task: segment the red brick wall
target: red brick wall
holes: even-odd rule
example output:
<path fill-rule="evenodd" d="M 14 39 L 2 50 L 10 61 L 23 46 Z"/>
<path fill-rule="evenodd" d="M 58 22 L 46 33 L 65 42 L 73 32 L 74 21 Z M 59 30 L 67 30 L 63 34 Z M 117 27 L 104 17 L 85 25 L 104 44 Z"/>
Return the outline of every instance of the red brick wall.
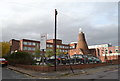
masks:
<path fill-rule="evenodd" d="M 119 60 L 115 60 L 111 62 L 109 60 L 107 63 L 93 64 L 83 64 L 75 65 L 71 65 L 74 71 L 74 69 L 79 69 L 92 68 L 101 66 L 105 66 L 111 64 L 120 64 L 120 60 L 118 61 Z M 46 72 L 54 71 L 54 66 L 44 66 L 30 65 L 17 65 L 15 66 L 20 67 L 25 69 L 29 69 L 37 71 Z M 57 69 L 57 71 L 61 71 L 70 70 L 70 66 L 68 65 L 60 65 L 56 67 Z"/>

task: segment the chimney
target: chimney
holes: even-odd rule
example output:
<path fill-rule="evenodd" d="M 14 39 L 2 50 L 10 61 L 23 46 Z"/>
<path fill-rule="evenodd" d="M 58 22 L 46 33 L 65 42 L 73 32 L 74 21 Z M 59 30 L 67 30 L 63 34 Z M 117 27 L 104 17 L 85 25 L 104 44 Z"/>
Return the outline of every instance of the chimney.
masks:
<path fill-rule="evenodd" d="M 86 41 L 84 31 L 83 33 L 81 27 L 79 30 L 78 41 L 76 49 L 79 50 L 77 49 L 82 50 L 83 54 L 88 54 L 88 46 Z"/>

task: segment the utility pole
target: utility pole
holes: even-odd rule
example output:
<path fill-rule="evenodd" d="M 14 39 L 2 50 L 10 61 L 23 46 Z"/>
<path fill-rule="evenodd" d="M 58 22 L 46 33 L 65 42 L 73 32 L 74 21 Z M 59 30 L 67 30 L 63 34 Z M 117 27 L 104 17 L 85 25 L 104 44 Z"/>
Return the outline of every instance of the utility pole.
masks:
<path fill-rule="evenodd" d="M 55 72 L 56 70 L 56 64 L 57 66 L 56 61 L 57 61 L 56 58 L 56 39 L 57 27 L 57 9 L 55 9 L 55 37 L 54 44 L 54 48 L 55 60 Z"/>

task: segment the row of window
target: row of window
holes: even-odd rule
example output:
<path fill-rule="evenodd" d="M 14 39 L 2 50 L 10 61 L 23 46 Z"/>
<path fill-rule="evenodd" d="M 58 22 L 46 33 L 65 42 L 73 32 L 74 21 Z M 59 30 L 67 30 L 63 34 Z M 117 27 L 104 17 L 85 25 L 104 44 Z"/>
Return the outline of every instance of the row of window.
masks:
<path fill-rule="evenodd" d="M 61 50 L 61 49 L 58 51 L 63 52 L 68 52 L 68 50 Z M 53 51 L 53 49 L 49 49 L 49 51 Z M 45 49 L 44 51 L 46 51 Z"/>
<path fill-rule="evenodd" d="M 39 44 L 40 43 L 30 42 L 23 42 L 24 45 L 31 45 L 38 46 Z"/>
<path fill-rule="evenodd" d="M 70 46 L 71 49 L 76 47 L 74 46 Z"/>
<path fill-rule="evenodd" d="M 60 52 L 68 52 L 68 50 L 60 50 Z"/>
<path fill-rule="evenodd" d="M 110 50 L 109 49 L 109 53 L 112 53 L 114 51 Z M 119 53 L 119 50 L 115 50 L 116 53 Z M 108 50 L 105 50 L 105 53 L 108 53 Z M 103 49 L 102 52 L 103 54 Z"/>
<path fill-rule="evenodd" d="M 57 45 L 57 48 L 64 48 L 68 49 L 70 47 L 67 46 Z M 53 47 L 53 45 L 47 44 L 47 47 Z"/>
<path fill-rule="evenodd" d="M 36 49 L 33 47 L 25 47 L 22 49 L 26 50 L 30 50 L 34 51 Z"/>
<path fill-rule="evenodd" d="M 25 50 L 32 51 L 30 50 L 35 51 L 35 48 L 33 47 L 23 47 L 23 50 Z M 60 52 L 68 52 L 68 50 L 61 50 L 60 48 Z M 51 51 L 52 51 L 52 49 L 48 49 Z M 45 49 L 44 51 L 46 51 Z"/>
<path fill-rule="evenodd" d="M 39 46 L 39 43 L 29 42 L 23 42 L 24 45 L 30 45 Z M 57 48 L 64 48 L 68 49 L 70 47 L 68 46 L 57 45 Z M 53 47 L 53 45 L 47 44 L 47 47 Z"/>
<path fill-rule="evenodd" d="M 53 47 L 53 45 L 47 44 L 47 47 Z"/>

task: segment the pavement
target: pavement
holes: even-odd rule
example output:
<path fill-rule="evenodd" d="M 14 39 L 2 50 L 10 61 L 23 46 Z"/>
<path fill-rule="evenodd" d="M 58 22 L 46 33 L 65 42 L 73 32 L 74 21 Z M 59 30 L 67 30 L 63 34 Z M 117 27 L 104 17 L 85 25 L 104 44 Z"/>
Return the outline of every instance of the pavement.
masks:
<path fill-rule="evenodd" d="M 6 67 L 8 68 L 8 69 L 16 71 L 29 76 L 32 78 L 30 79 L 37 79 L 35 78 L 40 79 L 59 79 L 63 77 L 67 77 L 81 75 L 81 76 L 84 75 L 88 75 L 93 74 L 97 72 L 105 71 L 109 71 L 113 70 L 118 69 L 118 65 L 106 65 L 108 66 L 95 67 L 95 68 L 81 69 L 74 70 L 73 69 L 74 73 L 70 70 L 62 71 L 58 71 L 54 72 L 56 71 L 52 72 L 43 72 L 30 70 L 17 67 L 11 66 Z"/>
<path fill-rule="evenodd" d="M 5 67 L 4 67 L 0 70 L 3 72 L 1 72 L 2 74 L 2 78 L 0 79 L 28 79 L 32 77 L 25 75 L 27 74 L 23 74 L 19 72 L 11 70 Z"/>

